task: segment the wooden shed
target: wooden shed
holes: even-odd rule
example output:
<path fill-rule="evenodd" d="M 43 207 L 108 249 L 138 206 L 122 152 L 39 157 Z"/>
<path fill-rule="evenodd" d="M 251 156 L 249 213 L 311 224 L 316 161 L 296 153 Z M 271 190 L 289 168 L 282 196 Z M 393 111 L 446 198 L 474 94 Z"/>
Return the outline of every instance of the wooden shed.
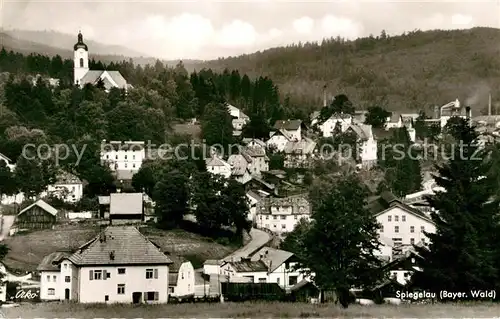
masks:
<path fill-rule="evenodd" d="M 16 218 L 16 228 L 20 230 L 25 229 L 51 229 L 57 221 L 57 215 L 58 211 L 53 207 L 42 200 L 41 199 L 20 211 Z"/>

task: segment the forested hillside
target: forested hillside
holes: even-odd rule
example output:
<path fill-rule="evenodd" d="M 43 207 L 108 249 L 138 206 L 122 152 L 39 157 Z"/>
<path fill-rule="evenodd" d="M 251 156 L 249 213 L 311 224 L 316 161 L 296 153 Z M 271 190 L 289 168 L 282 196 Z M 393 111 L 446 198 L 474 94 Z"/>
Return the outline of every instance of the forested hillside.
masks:
<path fill-rule="evenodd" d="M 304 107 L 321 106 L 323 85 L 328 84 L 329 94 L 334 95 L 345 92 L 355 104 L 368 105 L 377 99 L 387 98 L 389 110 L 416 110 L 430 105 L 447 103 L 457 98 L 470 100 L 474 112 L 478 112 L 487 104 L 488 90 L 492 92 L 494 102 L 500 100 L 500 94 L 497 90 L 500 85 L 500 30 L 491 28 L 474 28 L 467 30 L 437 31 L 416 31 L 397 36 L 389 36 L 384 33 L 376 37 L 370 37 L 349 41 L 338 38 L 325 39 L 320 43 L 306 43 L 277 48 L 242 56 L 211 61 L 201 65 L 188 65 L 194 68 L 209 67 L 215 70 L 228 68 L 252 75 L 268 75 L 277 83 L 283 93 L 290 93 L 294 102 L 301 103 Z"/>

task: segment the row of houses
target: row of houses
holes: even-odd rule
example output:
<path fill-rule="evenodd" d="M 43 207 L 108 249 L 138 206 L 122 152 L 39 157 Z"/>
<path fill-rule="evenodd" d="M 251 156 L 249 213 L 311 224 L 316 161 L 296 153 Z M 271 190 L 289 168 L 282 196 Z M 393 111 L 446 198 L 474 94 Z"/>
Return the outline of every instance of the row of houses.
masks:
<path fill-rule="evenodd" d="M 292 253 L 267 247 L 262 248 L 250 258 L 232 261 L 207 260 L 202 269 L 194 269 L 191 263 L 185 260 L 175 262 L 156 244 L 145 237 L 135 226 L 109 226 L 97 236 L 82 246 L 75 252 L 53 252 L 44 258 L 37 269 L 40 274 L 40 295 L 42 300 L 71 300 L 83 303 L 165 303 L 172 297 L 177 299 L 198 297 L 217 296 L 221 294 L 220 284 L 224 282 L 255 283 L 275 283 L 285 290 L 289 290 L 306 279 L 300 270 L 294 269 L 297 259 Z"/>

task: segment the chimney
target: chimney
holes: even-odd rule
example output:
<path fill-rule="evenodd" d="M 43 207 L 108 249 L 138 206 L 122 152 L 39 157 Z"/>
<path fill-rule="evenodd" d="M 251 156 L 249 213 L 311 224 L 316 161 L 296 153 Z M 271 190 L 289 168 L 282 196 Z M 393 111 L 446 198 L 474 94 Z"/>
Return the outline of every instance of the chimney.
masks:
<path fill-rule="evenodd" d="M 326 91 L 327 85 L 325 84 L 323 88 L 323 107 L 327 107 L 327 95 Z"/>
<path fill-rule="evenodd" d="M 491 105 L 492 107 L 491 102 L 491 93 L 489 94 L 488 107 L 488 116 L 489 116 L 493 115 L 491 113 Z"/>

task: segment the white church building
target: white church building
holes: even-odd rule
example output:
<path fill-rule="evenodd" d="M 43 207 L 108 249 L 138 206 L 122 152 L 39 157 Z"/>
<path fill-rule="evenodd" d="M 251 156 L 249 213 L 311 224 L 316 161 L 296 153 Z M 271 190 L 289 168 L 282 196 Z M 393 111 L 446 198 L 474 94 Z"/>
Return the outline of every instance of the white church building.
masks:
<path fill-rule="evenodd" d="M 83 36 L 81 32 L 78 33 L 78 41 L 74 46 L 74 84 L 82 87 L 87 84 L 95 85 L 101 79 L 107 92 L 113 87 L 126 90 L 132 87 L 126 80 L 119 71 L 97 70 L 89 70 L 89 55 L 88 46 L 83 41 Z"/>

